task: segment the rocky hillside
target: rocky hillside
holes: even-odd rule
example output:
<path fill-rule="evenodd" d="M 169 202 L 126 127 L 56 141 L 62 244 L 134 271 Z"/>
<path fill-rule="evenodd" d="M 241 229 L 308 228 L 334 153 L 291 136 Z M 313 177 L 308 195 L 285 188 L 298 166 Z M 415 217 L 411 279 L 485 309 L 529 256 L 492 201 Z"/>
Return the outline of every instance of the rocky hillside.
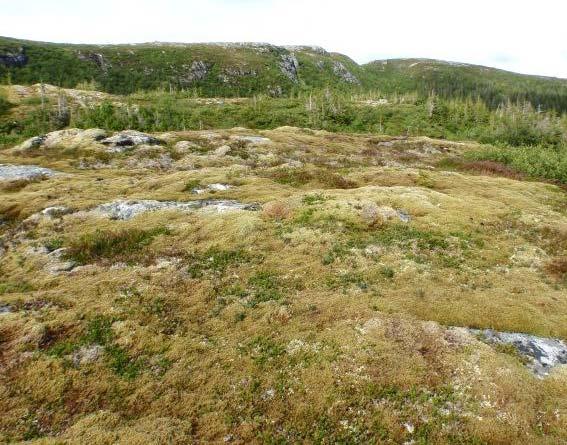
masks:
<path fill-rule="evenodd" d="M 305 46 L 293 47 L 282 47 L 266 44 L 224 43 L 194 44 L 157 43 L 129 45 L 75 45 L 46 43 L 0 38 L 0 78 L 7 82 L 26 84 L 43 82 L 74 89 L 79 83 L 92 82 L 94 87 L 110 93 L 127 94 L 140 90 L 165 89 L 194 89 L 197 94 L 207 96 L 249 96 L 259 93 L 280 96 L 303 90 L 325 88 L 356 92 L 378 90 L 386 94 L 413 92 L 426 96 L 433 92 L 448 97 L 480 97 L 493 107 L 508 100 L 515 101 L 529 100 L 535 107 L 567 111 L 567 80 L 521 75 L 485 67 L 417 59 L 379 61 L 361 66 L 346 56 L 328 52 L 322 48 Z"/>
<path fill-rule="evenodd" d="M 362 68 L 346 56 L 329 53 L 322 48 L 312 47 L 280 47 L 268 44 L 222 43 L 214 44 L 166 44 L 158 43 L 131 45 L 105 46 L 52 44 L 0 38 L 0 79 L 9 75 L 13 83 L 35 83 L 41 81 L 67 87 L 74 87 L 80 82 L 95 81 L 105 91 L 115 93 L 131 93 L 141 89 L 197 89 L 200 94 L 212 96 L 248 96 L 258 92 L 279 96 L 301 87 L 322 87 L 329 84 L 335 87 L 360 86 L 364 78 Z"/>

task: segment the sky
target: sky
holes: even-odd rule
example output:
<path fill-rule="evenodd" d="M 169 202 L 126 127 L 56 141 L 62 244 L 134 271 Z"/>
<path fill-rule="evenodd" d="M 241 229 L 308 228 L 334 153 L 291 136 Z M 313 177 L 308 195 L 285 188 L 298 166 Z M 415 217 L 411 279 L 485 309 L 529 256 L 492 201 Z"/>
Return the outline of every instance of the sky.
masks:
<path fill-rule="evenodd" d="M 517 72 L 567 78 L 567 0 L 452 0 L 342 0 L 56 0 L 0 0 L 0 35 L 35 40 L 74 43 L 133 43 L 157 41 L 174 42 L 267 42 L 279 45 L 318 45 L 328 50 L 345 54 L 360 63 L 387 58 L 412 57 L 431 58 L 491 66 Z"/>

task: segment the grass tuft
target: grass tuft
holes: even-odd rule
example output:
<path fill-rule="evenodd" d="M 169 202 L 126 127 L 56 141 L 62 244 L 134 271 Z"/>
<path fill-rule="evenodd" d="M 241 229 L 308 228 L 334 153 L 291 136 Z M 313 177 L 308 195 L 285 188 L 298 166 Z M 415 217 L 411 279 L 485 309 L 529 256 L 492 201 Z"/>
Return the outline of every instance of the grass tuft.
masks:
<path fill-rule="evenodd" d="M 168 229 L 164 227 L 156 227 L 158 228 L 147 230 L 137 229 L 133 228 L 116 231 L 111 230 L 105 231 L 97 229 L 94 233 L 86 234 L 77 239 L 70 242 L 69 247 L 66 253 L 67 258 L 75 261 L 80 264 L 86 264 L 102 260 L 115 260 L 130 261 L 136 259 L 140 250 L 151 243 L 157 236 L 170 234 Z"/>

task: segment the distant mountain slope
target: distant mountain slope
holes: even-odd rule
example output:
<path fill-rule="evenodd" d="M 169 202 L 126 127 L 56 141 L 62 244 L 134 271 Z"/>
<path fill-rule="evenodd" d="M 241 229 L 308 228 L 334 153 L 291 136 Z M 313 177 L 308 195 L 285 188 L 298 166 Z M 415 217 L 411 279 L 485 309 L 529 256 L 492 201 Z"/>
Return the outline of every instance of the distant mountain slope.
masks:
<path fill-rule="evenodd" d="M 28 84 L 41 81 L 66 87 L 74 87 L 80 82 L 94 79 L 104 91 L 123 94 L 143 89 L 170 88 L 198 89 L 201 95 L 218 96 L 247 96 L 257 93 L 267 93 L 273 95 L 285 95 L 298 88 L 331 86 L 338 88 L 361 84 L 358 76 L 365 71 L 346 56 L 329 53 L 318 47 L 280 47 L 268 44 L 224 43 L 200 44 L 172 44 L 154 43 L 131 45 L 77 45 L 44 43 L 0 38 L 0 79 L 10 76 L 12 82 Z"/>
<path fill-rule="evenodd" d="M 545 108 L 567 111 L 567 80 L 563 79 L 539 76 L 524 75 L 488 67 L 427 59 L 392 59 L 375 61 L 365 65 L 366 71 L 371 75 L 371 84 L 386 91 L 395 91 L 402 92 L 415 91 L 428 94 L 433 91 L 437 94 L 447 97 L 480 97 L 489 105 L 494 107 L 509 99 L 514 102 L 527 100 L 536 107 L 540 105 Z"/>
<path fill-rule="evenodd" d="M 308 46 L 282 47 L 269 44 L 245 43 L 216 43 L 200 44 L 154 43 L 123 45 L 80 45 L 45 43 L 0 37 L 0 81 L 25 84 L 44 82 L 71 88 L 82 82 L 95 81 L 94 86 L 106 92 L 125 94 L 140 90 L 163 89 L 194 89 L 201 96 L 249 96 L 260 93 L 280 96 L 307 89 L 320 88 L 349 91 L 379 91 L 385 94 L 415 92 L 425 96 L 432 92 L 447 97 L 480 97 L 493 107 L 507 100 L 520 101 L 528 100 L 536 107 L 567 112 L 567 80 L 517 74 L 491 68 L 422 59 L 404 59 L 377 61 L 361 66 L 345 55 L 330 53 L 321 48 Z"/>

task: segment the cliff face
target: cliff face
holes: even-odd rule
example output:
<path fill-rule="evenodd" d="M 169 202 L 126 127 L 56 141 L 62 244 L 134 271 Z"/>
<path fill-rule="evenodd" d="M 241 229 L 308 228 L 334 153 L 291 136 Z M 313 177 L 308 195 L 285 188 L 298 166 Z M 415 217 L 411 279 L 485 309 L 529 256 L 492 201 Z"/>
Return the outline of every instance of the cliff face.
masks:
<path fill-rule="evenodd" d="M 8 51 L 0 53 L 0 65 L 4 65 L 6 67 L 22 67 L 26 65 L 28 61 L 28 58 L 23 47 L 22 47 L 15 51 Z"/>

